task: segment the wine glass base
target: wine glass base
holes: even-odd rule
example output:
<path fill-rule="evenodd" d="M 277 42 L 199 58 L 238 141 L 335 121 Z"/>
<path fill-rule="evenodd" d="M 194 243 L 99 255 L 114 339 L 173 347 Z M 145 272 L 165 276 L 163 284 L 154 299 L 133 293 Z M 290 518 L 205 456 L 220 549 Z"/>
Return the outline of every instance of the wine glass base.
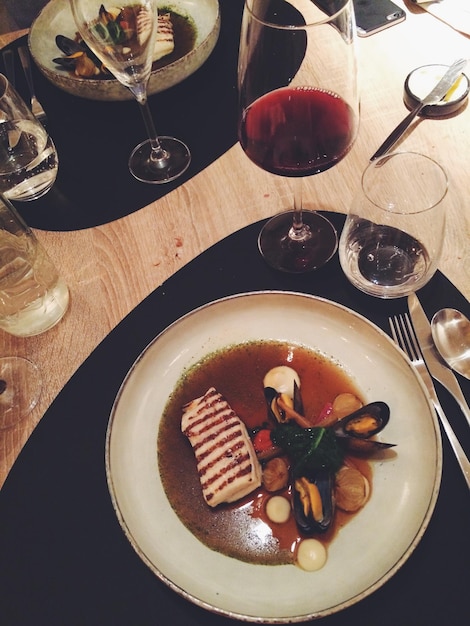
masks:
<path fill-rule="evenodd" d="M 310 230 L 308 237 L 297 240 L 291 238 L 289 234 L 293 221 L 293 211 L 288 211 L 272 217 L 264 226 L 259 235 L 258 244 L 261 254 L 267 263 L 275 269 L 289 273 L 303 273 L 315 270 L 326 264 L 336 252 L 338 245 L 338 237 L 335 228 L 327 218 L 315 211 L 302 211 L 303 224 Z"/>
<path fill-rule="evenodd" d="M 42 386 L 42 378 L 39 370 L 35 364 L 24 357 L 0 357 L 0 431 L 12 428 L 28 415 L 36 405 L 40 397 Z"/>
<path fill-rule="evenodd" d="M 161 184 L 173 181 L 186 171 L 190 164 L 191 160 L 191 155 L 188 147 L 181 140 L 166 136 L 158 138 L 162 148 L 167 153 L 167 157 L 163 159 L 156 159 L 152 158 L 151 140 L 147 140 L 138 145 L 132 152 L 128 163 L 130 172 L 139 181 L 151 184 Z"/>

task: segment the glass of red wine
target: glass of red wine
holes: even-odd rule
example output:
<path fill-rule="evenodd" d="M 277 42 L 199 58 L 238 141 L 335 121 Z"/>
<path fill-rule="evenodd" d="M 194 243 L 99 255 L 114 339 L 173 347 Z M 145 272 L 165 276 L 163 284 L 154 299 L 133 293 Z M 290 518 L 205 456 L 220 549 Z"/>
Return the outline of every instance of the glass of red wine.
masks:
<path fill-rule="evenodd" d="M 356 138 L 359 120 L 359 106 L 355 44 L 355 20 L 352 0 L 245 0 L 240 43 L 238 71 L 239 106 L 239 141 L 246 155 L 262 169 L 280 176 L 292 177 L 294 181 L 294 209 L 279 214 L 267 221 L 259 236 L 259 249 L 267 263 L 276 269 L 292 273 L 302 273 L 322 267 L 334 254 L 338 246 L 338 237 L 335 228 L 325 216 L 315 211 L 307 211 L 302 208 L 302 178 L 322 172 L 334 166 L 349 152 Z"/>

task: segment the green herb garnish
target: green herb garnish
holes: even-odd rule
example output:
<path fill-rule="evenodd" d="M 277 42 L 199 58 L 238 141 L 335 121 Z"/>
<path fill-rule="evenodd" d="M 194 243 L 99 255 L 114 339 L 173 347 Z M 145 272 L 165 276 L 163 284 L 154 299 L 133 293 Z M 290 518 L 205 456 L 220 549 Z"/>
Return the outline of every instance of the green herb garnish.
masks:
<path fill-rule="evenodd" d="M 343 465 L 344 453 L 332 429 L 319 427 L 304 428 L 293 422 L 278 424 L 271 433 L 272 442 L 282 448 L 289 457 L 293 465 L 294 476 L 308 475 L 312 471 L 322 468 L 335 472 Z"/>

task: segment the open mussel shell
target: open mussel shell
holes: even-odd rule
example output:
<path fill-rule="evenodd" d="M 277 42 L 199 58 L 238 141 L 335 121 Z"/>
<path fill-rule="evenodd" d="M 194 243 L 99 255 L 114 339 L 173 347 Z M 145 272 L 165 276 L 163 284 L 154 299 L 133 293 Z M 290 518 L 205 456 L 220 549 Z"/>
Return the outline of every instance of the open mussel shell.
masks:
<path fill-rule="evenodd" d="M 294 410 L 298 413 L 302 415 L 304 414 L 304 411 L 302 399 L 299 386 L 295 383 L 294 382 L 293 404 Z"/>
<path fill-rule="evenodd" d="M 69 71 L 74 71 L 77 65 L 77 58 L 85 53 L 85 47 L 77 42 L 63 35 L 57 35 L 55 39 L 57 47 L 67 56 L 63 57 L 57 57 L 53 59 L 53 62 L 62 68 Z"/>
<path fill-rule="evenodd" d="M 292 504 L 294 517 L 298 528 L 300 532 L 308 536 L 326 532 L 330 527 L 333 520 L 335 511 L 334 490 L 334 474 L 329 470 L 320 468 L 307 477 L 299 477 L 293 480 L 293 497 Z M 307 481 L 310 485 L 314 487 L 313 491 L 315 494 L 312 498 L 321 500 L 321 506 L 306 507 L 300 491 L 296 486 L 296 481 Z"/>
<path fill-rule="evenodd" d="M 264 393 L 268 409 L 268 418 L 273 419 L 278 422 L 283 422 L 288 420 L 277 404 L 277 398 L 282 397 L 290 404 L 297 413 L 303 414 L 303 405 L 300 390 L 300 379 L 297 373 L 293 368 L 284 365 L 275 367 L 268 371 L 263 380 Z"/>
<path fill-rule="evenodd" d="M 383 402 L 373 402 L 362 407 L 353 413 L 339 420 L 334 426 L 335 434 L 340 437 L 343 436 L 361 439 L 367 439 L 381 432 L 388 423 L 390 416 L 390 410 L 387 404 Z"/>
<path fill-rule="evenodd" d="M 75 69 L 76 63 L 76 58 L 62 57 L 57 57 L 53 59 L 53 62 L 58 65 L 67 70 L 72 71 Z"/>
<path fill-rule="evenodd" d="M 280 393 L 275 389 L 271 387 L 264 387 L 264 395 L 266 400 L 268 411 L 268 418 L 281 423 L 289 420 L 287 417 L 277 403 L 278 398 L 282 397 L 288 403 L 292 405 L 293 410 L 300 414 L 303 414 L 303 406 L 299 388 L 295 382 L 294 384 L 293 392 L 289 394 Z"/>
<path fill-rule="evenodd" d="M 79 52 L 84 52 L 87 48 L 85 46 L 70 38 L 62 35 L 56 35 L 55 41 L 57 46 L 66 56 L 70 56 L 75 54 Z"/>
<path fill-rule="evenodd" d="M 395 446 L 397 444 L 387 443 L 383 442 L 372 439 L 362 439 L 350 437 L 345 437 L 340 440 L 344 443 L 346 449 L 350 452 L 354 452 L 362 454 L 372 454 Z"/>
<path fill-rule="evenodd" d="M 333 428 L 336 436 L 346 445 L 347 449 L 363 453 L 371 453 L 376 451 L 394 446 L 395 444 L 385 443 L 370 439 L 375 435 L 381 432 L 389 422 L 390 414 L 389 406 L 383 402 L 379 401 L 365 405 L 353 413 L 343 418 L 336 423 Z"/>

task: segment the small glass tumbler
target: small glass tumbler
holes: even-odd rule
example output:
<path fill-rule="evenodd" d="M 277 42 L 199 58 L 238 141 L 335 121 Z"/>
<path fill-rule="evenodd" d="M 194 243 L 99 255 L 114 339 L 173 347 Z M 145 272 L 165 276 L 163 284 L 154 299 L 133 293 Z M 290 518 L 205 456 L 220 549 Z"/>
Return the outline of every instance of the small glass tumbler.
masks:
<path fill-rule="evenodd" d="M 13 335 L 20 336 L 30 336 L 39 334 L 51 328 L 61 320 L 67 310 L 69 301 L 69 290 L 50 258 L 32 231 L 23 221 L 9 201 L 0 195 L 0 328 Z"/>
<path fill-rule="evenodd" d="M 4 75 L 0 74 L 0 192 L 10 200 L 21 201 L 29 201 L 37 199 L 49 191 L 56 179 L 58 170 L 58 158 L 56 149 L 52 140 L 42 125 L 35 117 Z"/>
<path fill-rule="evenodd" d="M 355 197 L 346 219 L 339 243 L 339 259 L 345 275 L 356 288 L 370 295 L 382 298 L 396 298 L 406 296 L 424 286 L 432 277 L 437 269 L 444 239 L 445 215 L 444 199 L 448 188 L 448 181 L 445 171 L 439 164 L 429 157 L 414 152 L 396 152 L 371 162 L 363 173 L 360 190 Z"/>

